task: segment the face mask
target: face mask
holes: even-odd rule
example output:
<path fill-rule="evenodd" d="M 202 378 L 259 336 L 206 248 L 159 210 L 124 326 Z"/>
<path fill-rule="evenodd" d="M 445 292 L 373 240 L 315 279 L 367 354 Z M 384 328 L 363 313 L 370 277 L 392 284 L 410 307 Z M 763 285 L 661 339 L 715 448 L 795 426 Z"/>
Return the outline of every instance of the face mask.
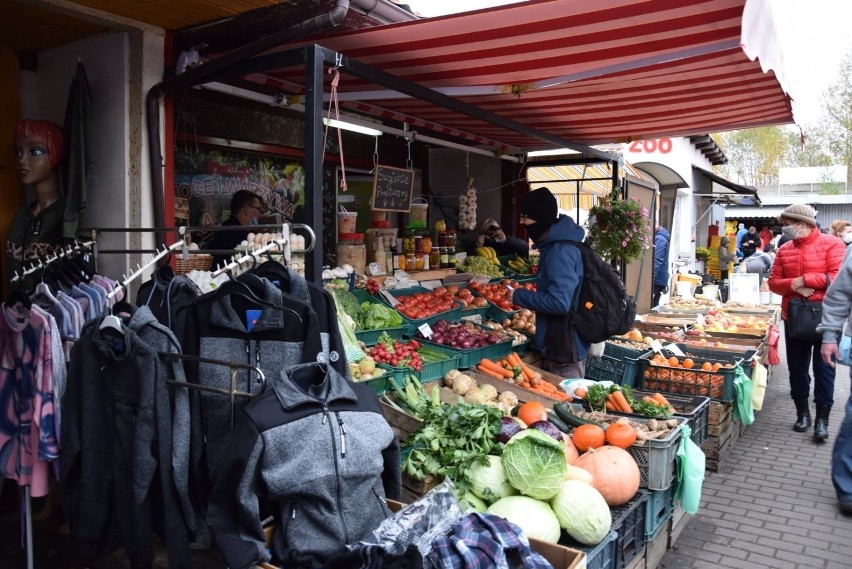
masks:
<path fill-rule="evenodd" d="M 782 235 L 790 239 L 794 239 L 798 238 L 799 233 L 794 225 L 788 225 L 782 227 Z"/>
<path fill-rule="evenodd" d="M 529 224 L 525 226 L 527 233 L 534 243 L 538 243 L 543 237 L 550 227 L 550 224 L 546 224 L 542 222 L 534 222 L 536 223 Z"/>
<path fill-rule="evenodd" d="M 252 218 L 249 223 L 251 225 L 258 225 L 259 223 L 257 219 L 258 218 Z"/>
<path fill-rule="evenodd" d="M 847 244 L 848 244 L 852 243 L 852 233 L 844 233 L 842 237 L 843 241 Z"/>

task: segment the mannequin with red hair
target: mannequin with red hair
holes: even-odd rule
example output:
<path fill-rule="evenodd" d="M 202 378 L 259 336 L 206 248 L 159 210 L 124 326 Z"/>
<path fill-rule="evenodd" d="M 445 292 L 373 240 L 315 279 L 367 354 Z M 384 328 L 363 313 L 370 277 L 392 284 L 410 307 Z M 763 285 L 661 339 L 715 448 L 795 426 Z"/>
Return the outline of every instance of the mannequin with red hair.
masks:
<path fill-rule="evenodd" d="M 47 121 L 25 119 L 18 122 L 15 133 L 14 151 L 16 158 L 16 169 L 23 184 L 32 187 L 36 200 L 22 207 L 16 212 L 11 226 L 7 243 L 7 254 L 11 275 L 29 261 L 43 257 L 61 247 L 63 243 L 63 221 L 65 205 L 60 186 L 59 167 L 65 157 L 65 144 L 62 128 L 57 124 Z"/>

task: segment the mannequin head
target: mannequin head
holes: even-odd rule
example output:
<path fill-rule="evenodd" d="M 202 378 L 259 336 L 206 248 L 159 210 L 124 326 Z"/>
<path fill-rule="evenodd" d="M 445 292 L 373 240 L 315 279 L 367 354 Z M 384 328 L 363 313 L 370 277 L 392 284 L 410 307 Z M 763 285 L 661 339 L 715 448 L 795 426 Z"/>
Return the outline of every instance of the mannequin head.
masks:
<path fill-rule="evenodd" d="M 52 177 L 57 168 L 64 158 L 65 148 L 64 137 L 60 126 L 52 122 L 28 119 L 24 119 L 18 122 L 15 134 L 14 149 L 16 156 L 16 166 L 23 183 L 36 185 Z"/>

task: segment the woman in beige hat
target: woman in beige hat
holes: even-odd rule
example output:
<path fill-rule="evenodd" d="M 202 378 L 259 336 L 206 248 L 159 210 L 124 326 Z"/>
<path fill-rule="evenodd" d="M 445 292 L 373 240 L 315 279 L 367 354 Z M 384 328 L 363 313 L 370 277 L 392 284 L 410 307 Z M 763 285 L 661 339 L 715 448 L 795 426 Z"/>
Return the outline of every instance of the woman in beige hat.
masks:
<path fill-rule="evenodd" d="M 778 251 L 768 282 L 771 291 L 782 296 L 782 318 L 787 321 L 789 301 L 797 295 L 812 301 L 822 301 L 827 288 L 838 272 L 844 258 L 845 248 L 842 241 L 831 235 L 822 234 L 816 227 L 816 210 L 805 204 L 795 204 L 786 208 L 779 217 L 782 224 L 782 234 L 790 239 Z M 828 419 L 833 402 L 835 370 L 823 362 L 820 355 L 821 341 L 811 341 L 791 338 L 785 325 L 786 358 L 790 377 L 790 394 L 796 406 L 797 416 L 793 429 L 798 432 L 806 432 L 812 424 L 808 401 L 811 382 L 809 368 L 814 372 L 814 401 L 816 405 L 816 418 L 814 428 L 814 440 L 825 441 L 828 437 Z"/>

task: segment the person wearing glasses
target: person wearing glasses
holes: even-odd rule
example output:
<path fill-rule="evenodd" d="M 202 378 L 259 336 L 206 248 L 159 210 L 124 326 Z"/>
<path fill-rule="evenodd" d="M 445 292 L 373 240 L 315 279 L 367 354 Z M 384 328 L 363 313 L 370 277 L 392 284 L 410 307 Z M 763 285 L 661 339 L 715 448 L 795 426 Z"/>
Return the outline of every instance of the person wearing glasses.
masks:
<path fill-rule="evenodd" d="M 484 246 L 493 248 L 498 256 L 516 254 L 527 259 L 529 252 L 528 241 L 506 234 L 495 219 L 489 218 L 484 221 L 480 226 L 476 236 L 468 250 L 469 255 L 478 247 Z"/>
<path fill-rule="evenodd" d="M 256 194 L 247 190 L 239 190 L 232 196 L 230 209 L 231 215 L 220 225 L 223 227 L 248 226 L 257 224 L 261 214 L 264 210 L 263 200 Z M 234 249 L 247 239 L 250 229 L 215 232 L 205 248 L 209 250 L 230 250 Z M 213 254 L 212 267 L 216 267 L 229 261 L 232 255 L 222 254 Z"/>

